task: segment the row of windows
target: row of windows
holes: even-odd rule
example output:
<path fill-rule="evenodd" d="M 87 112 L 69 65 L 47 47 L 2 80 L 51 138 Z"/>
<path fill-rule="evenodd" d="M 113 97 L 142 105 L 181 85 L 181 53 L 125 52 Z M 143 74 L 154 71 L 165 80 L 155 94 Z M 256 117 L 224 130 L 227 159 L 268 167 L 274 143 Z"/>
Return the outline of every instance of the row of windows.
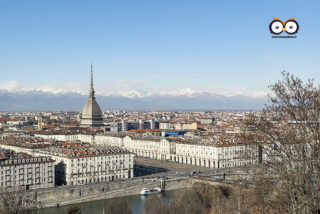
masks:
<path fill-rule="evenodd" d="M 95 165 L 92 165 L 92 162 L 91 164 L 87 163 L 81 163 L 75 164 L 71 164 L 71 167 L 79 167 L 88 168 L 95 167 L 110 166 L 112 163 L 112 167 L 114 165 L 122 164 L 126 163 L 122 160 L 118 161 L 116 161 L 108 162 L 110 161 L 95 163 Z"/>
<path fill-rule="evenodd" d="M 42 177 L 40 177 L 39 175 L 34 178 L 31 176 L 25 177 L 27 178 L 19 176 L 21 177 L 17 177 L 15 176 L 14 178 L 10 177 L 7 176 L 5 180 L 4 177 L 2 177 L 1 178 L 2 181 L 6 180 L 7 182 L 13 180 L 15 182 L 16 180 L 22 182 L 20 181 L 24 181 L 24 179 L 26 179 L 28 182 L 33 180 L 34 179 L 36 181 L 40 181 L 41 179 L 42 178 L 44 179 L 42 180 L 46 181 L 46 177 Z M 50 182 L 52 180 L 52 176 L 50 176 L 47 178 Z"/>
<path fill-rule="evenodd" d="M 126 174 L 122 174 L 118 175 L 106 176 L 95 178 L 93 178 L 79 179 L 77 182 L 71 181 L 71 185 L 80 184 L 85 184 L 97 182 L 104 181 L 111 181 L 119 179 L 124 179 L 128 177 L 128 175 Z"/>
<path fill-rule="evenodd" d="M 87 158 L 71 159 L 72 164 L 73 163 L 76 162 L 80 162 L 84 161 L 88 162 L 89 160 L 96 161 L 106 160 L 119 159 L 124 159 L 122 160 L 128 159 L 128 156 L 121 155 L 119 156 L 103 156 L 91 158 Z M 130 157 L 129 158 L 130 160 Z"/>
<path fill-rule="evenodd" d="M 72 172 L 72 174 L 77 173 L 89 173 L 97 171 L 104 173 L 101 171 L 105 170 L 109 170 L 107 171 L 111 170 L 124 169 L 129 168 L 123 165 L 116 166 L 118 165 L 115 166 L 107 167 L 91 168 L 89 171 L 88 168 L 80 169 L 76 170 L 78 171 L 72 170 L 71 174 Z M 132 165 L 128 165 L 132 167 L 133 167 L 133 163 Z"/>
<path fill-rule="evenodd" d="M 46 171 L 51 172 L 52 172 L 52 167 L 48 167 L 48 169 L 39 170 L 41 169 L 39 168 L 34 168 L 34 170 L 31 168 L 25 169 L 27 170 L 21 169 L 17 170 L 9 169 L 5 170 L 1 170 L 1 175 L 7 174 L 11 174 L 12 171 L 12 174 L 17 174 L 19 171 L 19 174 L 29 173 L 28 174 L 35 172 L 36 173 L 43 172 L 45 173 Z"/>
<path fill-rule="evenodd" d="M 38 164 L 34 164 L 30 165 L 32 164 L 24 165 L 14 165 L 2 167 L 0 167 L 0 171 L 1 170 L 5 168 L 8 169 L 8 168 L 13 169 L 19 168 L 20 169 L 25 169 L 40 168 L 40 167 L 43 168 L 45 167 L 52 168 L 52 165 L 49 165 L 49 166 L 43 163 L 40 164 L 42 165 Z"/>

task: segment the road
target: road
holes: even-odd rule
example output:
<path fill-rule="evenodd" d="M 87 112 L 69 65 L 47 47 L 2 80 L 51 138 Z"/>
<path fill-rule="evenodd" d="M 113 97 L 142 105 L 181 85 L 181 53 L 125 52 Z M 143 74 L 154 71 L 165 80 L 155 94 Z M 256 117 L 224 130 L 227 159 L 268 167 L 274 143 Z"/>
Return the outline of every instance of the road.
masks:
<path fill-rule="evenodd" d="M 245 177 L 249 178 L 252 176 L 252 172 L 251 167 L 244 167 L 222 168 L 216 169 L 204 167 L 185 164 L 167 161 L 163 161 L 152 159 L 137 157 L 135 159 L 135 163 L 141 165 L 158 168 L 167 170 L 165 172 L 161 172 L 137 177 L 134 179 L 141 179 L 139 178 L 150 179 L 154 179 L 165 178 L 169 179 L 180 178 L 186 178 L 191 176 L 191 171 L 198 171 L 201 173 L 195 175 L 208 178 L 215 180 L 234 180 L 238 177 L 241 178 Z"/>

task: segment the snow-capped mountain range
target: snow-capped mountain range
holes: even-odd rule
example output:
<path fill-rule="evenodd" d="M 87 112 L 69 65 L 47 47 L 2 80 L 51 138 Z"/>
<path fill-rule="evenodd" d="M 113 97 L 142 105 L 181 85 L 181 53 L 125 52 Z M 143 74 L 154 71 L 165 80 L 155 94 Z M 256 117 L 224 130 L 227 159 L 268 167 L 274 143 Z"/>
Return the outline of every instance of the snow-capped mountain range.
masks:
<path fill-rule="evenodd" d="M 110 91 L 96 94 L 97 100 L 102 110 L 114 110 L 118 109 L 122 110 L 258 110 L 262 109 L 267 101 L 266 92 L 258 92 L 250 93 L 245 90 L 240 90 L 229 93 L 216 93 L 207 91 L 197 90 L 188 88 L 179 90 L 163 91 L 141 91 L 137 90 L 121 91 Z M 43 87 L 38 89 L 28 88 L 14 88 L 4 89 L 0 87 L 0 111 L 56 111 L 60 110 L 69 111 L 81 111 L 87 99 L 88 92 L 77 90 L 68 90 L 47 88 Z"/>

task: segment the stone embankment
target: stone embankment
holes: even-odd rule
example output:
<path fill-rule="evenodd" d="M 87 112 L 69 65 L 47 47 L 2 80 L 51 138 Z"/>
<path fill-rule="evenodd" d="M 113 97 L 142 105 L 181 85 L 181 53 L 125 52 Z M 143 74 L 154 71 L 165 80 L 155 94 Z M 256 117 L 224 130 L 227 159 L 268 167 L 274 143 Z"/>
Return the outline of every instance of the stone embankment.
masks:
<path fill-rule="evenodd" d="M 143 187 L 150 188 L 160 187 L 163 189 L 170 190 L 191 187 L 192 183 L 188 182 L 188 178 L 180 178 L 164 180 L 158 179 L 146 179 L 128 180 L 113 182 L 92 184 L 88 185 L 72 186 L 64 186 L 45 189 L 41 189 L 35 190 L 30 191 L 30 196 L 34 198 L 36 206 L 39 208 L 44 208 L 51 207 L 60 206 L 85 202 L 89 201 L 120 197 L 139 194 Z"/>
<path fill-rule="evenodd" d="M 144 178 L 136 178 L 128 180 L 109 182 L 75 186 L 64 186 L 42 189 L 27 191 L 29 198 L 34 202 L 34 206 L 38 208 L 44 208 L 60 206 L 85 202 L 90 201 L 134 195 L 138 195 L 143 187 L 151 189 L 159 186 L 161 189 L 170 190 L 186 188 L 191 187 L 196 182 L 209 182 L 213 185 L 219 185 L 222 183 L 231 183 L 241 177 L 250 177 L 250 173 L 244 172 L 238 173 L 217 174 L 205 175 L 203 172 L 202 176 L 196 177 L 198 176 L 191 177 L 187 175 L 177 175 L 176 177 L 167 179 L 166 180 L 154 178 L 150 179 Z"/>

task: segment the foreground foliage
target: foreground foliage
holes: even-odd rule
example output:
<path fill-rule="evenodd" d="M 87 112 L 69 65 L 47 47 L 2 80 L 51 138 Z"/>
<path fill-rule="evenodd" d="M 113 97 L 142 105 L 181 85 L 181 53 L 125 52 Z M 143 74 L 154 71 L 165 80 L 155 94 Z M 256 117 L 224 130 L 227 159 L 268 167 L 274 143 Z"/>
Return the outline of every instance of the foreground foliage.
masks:
<path fill-rule="evenodd" d="M 108 206 L 104 209 L 106 214 L 130 214 L 132 213 L 132 209 L 129 207 L 128 203 L 121 198 L 119 200 L 118 198 L 115 202 L 108 204 Z"/>
<path fill-rule="evenodd" d="M 317 213 L 320 209 L 320 156 L 320 88 L 315 86 L 311 79 L 305 83 L 300 79 L 293 76 L 286 72 L 282 72 L 283 79 L 270 86 L 273 94 L 270 100 L 271 102 L 259 116 L 253 114 L 246 122 L 247 127 L 250 127 L 250 131 L 243 136 L 245 140 L 258 144 L 262 150 L 262 164 L 256 169 L 255 184 L 260 190 L 261 205 L 265 207 L 274 207 L 273 201 L 278 201 L 277 206 L 288 213 Z"/>
<path fill-rule="evenodd" d="M 191 188 L 178 191 L 169 202 L 165 202 L 156 195 L 153 195 L 147 199 L 143 206 L 141 213 L 144 214 L 195 214 L 193 213 L 202 214 L 242 213 L 282 213 L 283 210 L 273 207 L 261 207 L 261 202 L 259 197 L 256 197 L 259 190 L 254 188 L 243 182 L 240 182 L 235 185 L 226 185 L 214 186 L 209 184 L 197 183 Z"/>
<path fill-rule="evenodd" d="M 23 188 L 17 187 L 18 188 L 4 189 L 0 189 L 0 214 L 31 214 L 32 212 L 32 208 L 34 208 L 35 204 L 35 200 L 32 195 L 29 195 Z"/>

